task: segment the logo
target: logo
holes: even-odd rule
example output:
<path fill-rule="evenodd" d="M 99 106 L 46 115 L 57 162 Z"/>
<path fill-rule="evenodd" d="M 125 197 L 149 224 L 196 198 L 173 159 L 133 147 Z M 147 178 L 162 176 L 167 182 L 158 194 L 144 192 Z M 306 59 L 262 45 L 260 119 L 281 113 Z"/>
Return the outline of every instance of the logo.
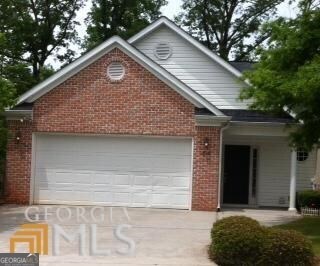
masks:
<path fill-rule="evenodd" d="M 0 266 L 39 266 L 39 254 L 35 253 L 36 254 L 28 253 L 0 253 Z"/>
<path fill-rule="evenodd" d="M 115 208 L 91 207 L 87 208 L 81 207 L 76 207 L 72 208 L 66 207 L 58 207 L 56 208 L 46 207 L 42 210 L 38 207 L 28 207 L 25 212 L 25 217 L 31 224 L 24 224 L 10 237 L 10 253 L 15 253 L 20 243 L 27 244 L 28 252 L 32 254 L 49 255 L 49 241 L 51 245 L 50 255 L 59 256 L 64 249 L 61 243 L 62 239 L 64 245 L 66 244 L 74 246 L 78 245 L 78 254 L 82 256 L 109 256 L 112 254 L 127 255 L 132 256 L 135 251 L 135 241 L 126 235 L 127 231 L 131 229 L 130 218 L 126 208 Z M 98 241 L 100 235 L 106 232 L 105 227 L 109 224 L 108 228 L 113 234 L 115 240 L 123 245 L 117 245 L 101 248 L 101 241 Z M 72 222 L 72 229 L 70 226 L 64 227 L 66 222 Z M 103 231 L 98 225 L 103 225 Z M 50 228 L 50 240 L 49 237 L 49 226 Z M 44 220 L 39 218 L 44 216 Z M 53 219 L 49 221 L 48 217 Z M 109 221 L 105 218 L 108 217 Z"/>
<path fill-rule="evenodd" d="M 27 243 L 29 247 L 29 252 L 33 254 L 34 253 L 38 253 L 42 255 L 48 255 L 48 225 L 46 224 L 25 224 L 20 227 L 20 228 L 10 239 L 10 253 L 15 253 L 16 245 L 18 243 Z"/>

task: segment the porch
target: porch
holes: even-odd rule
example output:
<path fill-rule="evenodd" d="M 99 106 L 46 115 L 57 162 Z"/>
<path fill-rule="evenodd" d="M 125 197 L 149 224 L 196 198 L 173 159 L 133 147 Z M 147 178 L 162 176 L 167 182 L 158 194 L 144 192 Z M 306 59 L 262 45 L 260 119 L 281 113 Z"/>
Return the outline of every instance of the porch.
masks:
<path fill-rule="evenodd" d="M 270 207 L 275 207 L 295 211 L 295 201 L 296 191 L 313 188 L 311 179 L 315 176 L 317 156 L 315 152 L 307 153 L 303 151 L 297 151 L 290 149 L 288 141 L 288 136 L 290 129 L 283 124 L 234 122 L 224 129 L 222 137 L 222 158 L 220 188 L 220 202 L 222 209 L 229 207 L 257 208 Z"/>

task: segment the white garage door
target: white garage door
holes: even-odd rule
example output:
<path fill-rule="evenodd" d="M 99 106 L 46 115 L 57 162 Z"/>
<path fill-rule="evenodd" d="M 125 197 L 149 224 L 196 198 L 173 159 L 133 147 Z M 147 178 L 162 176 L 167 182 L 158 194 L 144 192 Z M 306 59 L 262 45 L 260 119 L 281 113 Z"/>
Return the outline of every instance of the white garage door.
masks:
<path fill-rule="evenodd" d="M 142 207 L 180 208 L 185 209 L 189 208 L 191 179 L 191 160 L 192 146 L 191 139 L 183 139 L 136 137 L 116 137 L 45 135 L 37 135 L 35 145 L 36 150 L 35 159 L 34 203 L 47 204 L 103 205 Z"/>

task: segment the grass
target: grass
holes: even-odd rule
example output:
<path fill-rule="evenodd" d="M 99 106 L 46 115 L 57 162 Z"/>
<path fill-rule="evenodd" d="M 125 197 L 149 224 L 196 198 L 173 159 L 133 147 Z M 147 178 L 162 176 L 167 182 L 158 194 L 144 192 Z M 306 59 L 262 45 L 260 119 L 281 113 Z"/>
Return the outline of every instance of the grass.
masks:
<path fill-rule="evenodd" d="M 278 228 L 295 230 L 300 232 L 303 234 L 312 241 L 313 248 L 316 255 L 320 257 L 320 217 L 304 217 L 300 219 L 286 224 L 275 226 Z"/>

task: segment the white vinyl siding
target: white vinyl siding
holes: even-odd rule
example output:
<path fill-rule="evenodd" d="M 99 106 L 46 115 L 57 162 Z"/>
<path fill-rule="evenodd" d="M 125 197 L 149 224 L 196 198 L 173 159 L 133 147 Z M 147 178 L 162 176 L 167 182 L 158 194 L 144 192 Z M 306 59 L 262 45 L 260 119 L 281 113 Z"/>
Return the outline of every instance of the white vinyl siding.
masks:
<path fill-rule="evenodd" d="M 226 136 L 224 143 L 229 144 L 249 145 L 257 147 L 259 152 L 258 171 L 258 185 L 257 189 L 258 197 L 258 206 L 288 207 L 289 201 L 290 175 L 290 167 L 291 151 L 285 138 L 275 137 L 270 137 Z M 297 163 L 297 191 L 311 188 L 311 178 L 314 178 L 316 163 L 316 152 L 312 152 L 306 161 Z"/>
<path fill-rule="evenodd" d="M 244 85 L 239 79 L 204 54 L 198 49 L 189 43 L 165 26 L 161 26 L 161 27 L 135 43 L 134 42 L 135 47 L 148 56 L 186 84 L 208 100 L 217 107 L 221 109 L 247 109 L 247 104 L 239 101 L 238 98 L 240 90 Z M 166 60 L 159 60 L 154 54 L 154 50 L 157 44 L 162 42 L 169 43 L 172 48 L 172 56 Z"/>
<path fill-rule="evenodd" d="M 192 148 L 192 139 L 170 138 L 135 137 L 116 137 L 48 135 L 36 135 L 35 152 L 35 180 L 34 203 L 45 204 L 103 205 L 110 206 L 151 207 L 158 207 L 188 209 L 190 205 Z"/>

